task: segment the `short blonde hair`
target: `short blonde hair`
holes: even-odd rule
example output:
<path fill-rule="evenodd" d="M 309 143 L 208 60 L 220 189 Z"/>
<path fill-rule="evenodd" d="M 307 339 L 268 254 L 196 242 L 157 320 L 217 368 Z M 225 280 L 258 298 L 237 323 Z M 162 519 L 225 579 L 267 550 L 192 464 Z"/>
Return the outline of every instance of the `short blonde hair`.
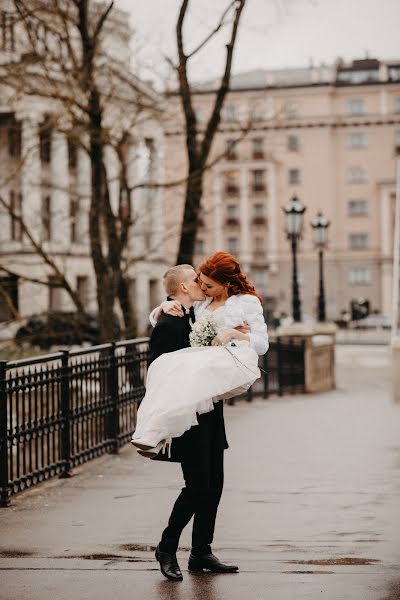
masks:
<path fill-rule="evenodd" d="M 189 264 L 182 264 L 173 267 L 167 270 L 163 277 L 163 282 L 164 288 L 168 296 L 172 296 L 176 294 L 178 290 L 180 284 L 186 282 L 188 275 L 188 271 L 194 271 L 193 266 Z"/>

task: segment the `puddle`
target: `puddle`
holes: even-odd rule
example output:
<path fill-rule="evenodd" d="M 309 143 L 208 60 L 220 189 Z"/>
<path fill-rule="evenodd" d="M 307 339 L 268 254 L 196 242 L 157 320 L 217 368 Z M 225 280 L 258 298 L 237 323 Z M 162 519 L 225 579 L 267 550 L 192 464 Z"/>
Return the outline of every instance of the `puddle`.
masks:
<path fill-rule="evenodd" d="M 342 558 L 321 559 L 309 560 L 285 561 L 290 564 L 309 565 L 325 566 L 336 565 L 368 565 L 375 564 L 381 562 L 380 560 L 374 559 L 351 557 L 340 557 Z"/>
<path fill-rule="evenodd" d="M 329 574 L 333 574 L 336 572 L 332 571 L 326 571 L 316 570 L 312 571 L 308 570 L 306 571 L 294 570 L 292 571 L 284 571 L 281 573 L 286 574 Z"/>
<path fill-rule="evenodd" d="M 31 550 L 19 549 L 0 549 L 0 558 L 23 558 L 30 557 L 36 554 L 32 551 Z"/>
<path fill-rule="evenodd" d="M 380 600 L 399 600 L 400 596 L 400 580 L 399 580 L 388 585 L 387 590 L 388 590 L 386 594 L 379 599 Z"/>
<path fill-rule="evenodd" d="M 118 546 L 120 549 L 125 551 L 132 552 L 138 551 L 145 552 L 154 552 L 157 546 L 142 544 L 123 544 Z M 189 547 L 183 547 L 179 546 L 178 551 L 181 551 L 188 552 L 192 549 Z"/>
<path fill-rule="evenodd" d="M 70 559 L 81 560 L 98 560 L 116 562 L 114 561 L 131 562 L 148 562 L 144 560 L 139 558 L 133 558 L 122 555 L 118 555 L 110 553 L 95 553 L 91 554 L 78 555 L 58 556 L 53 558 L 60 559 L 65 559 L 72 560 Z"/>

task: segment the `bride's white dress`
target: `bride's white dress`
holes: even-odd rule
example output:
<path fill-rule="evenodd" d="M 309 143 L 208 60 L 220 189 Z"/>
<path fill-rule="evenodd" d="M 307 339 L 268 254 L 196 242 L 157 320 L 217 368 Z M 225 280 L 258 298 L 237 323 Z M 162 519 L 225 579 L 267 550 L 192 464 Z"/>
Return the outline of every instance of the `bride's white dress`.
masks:
<path fill-rule="evenodd" d="M 215 402 L 233 397 L 247 390 L 260 375 L 258 364 L 258 355 L 249 342 L 236 340 L 225 346 L 191 347 L 161 355 L 149 367 L 146 384 L 146 393 L 140 405 L 137 416 L 137 425 L 131 442 L 140 447 L 144 446 L 155 447 L 161 442 L 170 442 L 172 438 L 180 436 L 194 425 L 198 424 L 197 415 L 213 410 Z M 232 317 L 228 318 L 233 304 L 236 311 L 237 325 L 247 320 L 251 326 L 251 320 L 238 313 L 239 302 L 228 302 L 214 311 L 203 310 L 202 315 L 211 312 L 219 332 L 232 326 Z M 265 323 L 262 318 L 266 342 L 264 353 L 268 346 Z M 252 303 L 258 299 L 253 297 Z"/>

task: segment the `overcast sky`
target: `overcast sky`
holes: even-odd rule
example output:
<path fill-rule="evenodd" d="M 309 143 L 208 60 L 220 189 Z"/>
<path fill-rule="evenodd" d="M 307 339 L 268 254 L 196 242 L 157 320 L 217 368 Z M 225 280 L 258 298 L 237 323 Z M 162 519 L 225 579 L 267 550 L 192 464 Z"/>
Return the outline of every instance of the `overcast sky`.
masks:
<path fill-rule="evenodd" d="M 237 73 L 258 68 L 277 68 L 291 66 L 307 66 L 312 59 L 315 63 L 331 63 L 339 56 L 347 60 L 369 56 L 385 59 L 400 58 L 400 0 L 248 0 L 244 13 L 234 59 L 233 71 Z M 134 48 L 139 49 L 140 64 L 159 71 L 163 68 L 162 54 L 175 56 L 175 40 L 174 29 L 181 0 L 116 0 L 116 5 L 129 11 L 131 27 L 136 31 Z M 191 0 L 190 13 L 185 32 L 186 45 L 189 50 L 218 22 L 219 15 L 228 4 L 228 0 Z M 211 78 L 220 72 L 224 52 L 222 35 L 196 58 L 191 70 L 191 75 L 198 80 Z"/>

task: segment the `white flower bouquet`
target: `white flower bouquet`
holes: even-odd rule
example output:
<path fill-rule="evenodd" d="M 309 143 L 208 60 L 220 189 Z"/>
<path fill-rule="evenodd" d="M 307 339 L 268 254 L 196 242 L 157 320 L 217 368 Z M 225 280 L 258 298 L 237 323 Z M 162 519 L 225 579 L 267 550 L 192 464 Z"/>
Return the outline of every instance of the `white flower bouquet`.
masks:
<path fill-rule="evenodd" d="M 211 315 L 204 314 L 198 321 L 196 321 L 192 327 L 192 330 L 189 336 L 191 346 L 194 347 L 210 346 L 212 341 L 217 335 L 217 326 L 215 321 Z"/>

